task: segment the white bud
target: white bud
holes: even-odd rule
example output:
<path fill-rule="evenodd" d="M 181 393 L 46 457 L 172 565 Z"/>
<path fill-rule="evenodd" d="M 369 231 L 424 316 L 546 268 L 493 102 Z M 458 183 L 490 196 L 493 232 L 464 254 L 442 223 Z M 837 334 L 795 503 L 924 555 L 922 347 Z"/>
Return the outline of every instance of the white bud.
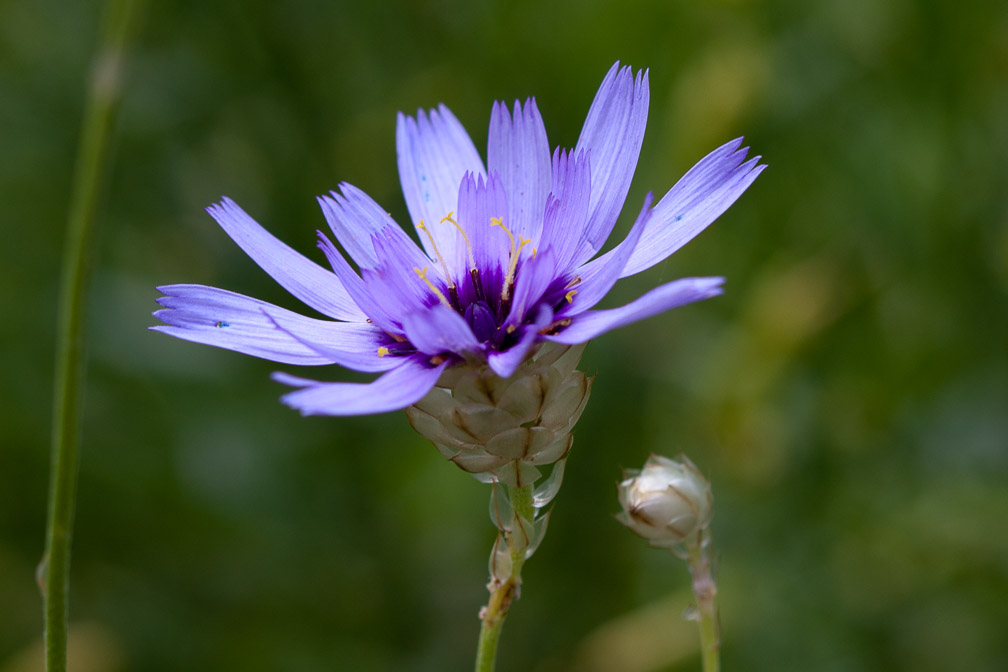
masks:
<path fill-rule="evenodd" d="M 658 455 L 651 455 L 640 472 L 627 472 L 628 477 L 619 484 L 619 499 L 623 511 L 617 515 L 618 520 L 642 537 L 649 539 L 653 546 L 671 547 L 684 541 L 709 526 L 713 511 L 713 499 L 709 483 L 690 460 L 683 455 L 674 460 Z"/>

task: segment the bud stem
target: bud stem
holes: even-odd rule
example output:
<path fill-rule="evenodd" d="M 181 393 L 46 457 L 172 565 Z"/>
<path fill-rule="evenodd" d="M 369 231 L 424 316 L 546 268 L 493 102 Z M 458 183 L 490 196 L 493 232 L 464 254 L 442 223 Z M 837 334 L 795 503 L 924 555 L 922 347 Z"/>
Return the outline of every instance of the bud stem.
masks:
<path fill-rule="evenodd" d="M 488 603 L 481 612 L 481 628 L 478 643 L 475 668 L 476 672 L 492 672 L 495 668 L 497 647 L 501 630 L 512 602 L 519 596 L 521 581 L 521 570 L 526 559 L 527 539 L 516 539 L 514 534 L 519 533 L 522 528 L 517 522 L 518 517 L 531 522 L 535 517 L 535 509 L 533 503 L 533 489 L 531 485 L 520 487 L 509 487 L 509 496 L 514 512 L 515 520 L 506 536 L 511 558 L 511 571 L 506 580 L 492 589 Z"/>
<path fill-rule="evenodd" d="M 718 672 L 720 668 L 719 661 L 719 650 L 720 644 L 718 614 L 716 601 L 717 589 L 712 572 L 710 529 L 706 528 L 699 531 L 693 539 L 687 541 L 688 562 L 692 578 L 692 585 L 697 608 L 698 621 L 700 634 L 703 672 Z"/>

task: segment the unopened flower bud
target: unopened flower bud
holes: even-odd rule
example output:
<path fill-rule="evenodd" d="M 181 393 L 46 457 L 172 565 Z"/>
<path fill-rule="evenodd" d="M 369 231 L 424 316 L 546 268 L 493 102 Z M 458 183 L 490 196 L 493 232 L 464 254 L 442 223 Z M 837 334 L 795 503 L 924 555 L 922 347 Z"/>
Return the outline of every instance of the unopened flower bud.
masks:
<path fill-rule="evenodd" d="M 619 499 L 623 511 L 616 517 L 626 526 L 658 547 L 674 547 L 709 526 L 713 511 L 713 499 L 709 483 L 690 460 L 683 455 L 675 460 L 657 455 L 651 455 L 640 472 L 627 472 L 625 480 L 619 484 Z"/>

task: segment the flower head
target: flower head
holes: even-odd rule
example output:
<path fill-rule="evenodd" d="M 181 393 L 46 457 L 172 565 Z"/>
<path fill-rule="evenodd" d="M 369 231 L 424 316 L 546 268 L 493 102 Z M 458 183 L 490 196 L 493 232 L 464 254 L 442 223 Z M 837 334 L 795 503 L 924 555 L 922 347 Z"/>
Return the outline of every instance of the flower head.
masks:
<path fill-rule="evenodd" d="M 207 210 L 242 249 L 290 293 L 331 320 L 313 319 L 240 294 L 201 285 L 163 285 L 155 329 L 183 339 L 221 347 L 282 363 L 304 365 L 336 364 L 359 371 L 383 373 L 371 384 L 318 382 L 277 372 L 273 379 L 299 388 L 282 399 L 305 414 L 352 415 L 402 409 L 422 399 L 447 369 L 460 366 L 485 367 L 508 379 L 544 342 L 579 345 L 602 333 L 678 306 L 720 294 L 721 277 L 687 278 L 663 284 L 622 308 L 592 310 L 618 280 L 662 262 L 725 211 L 765 168 L 735 139 L 703 158 L 655 205 L 649 193 L 627 238 L 606 253 L 598 256 L 624 204 L 641 147 L 648 109 L 648 74 L 615 64 L 608 72 L 592 104 L 575 149 L 551 151 L 534 99 L 492 107 L 486 167 L 463 127 L 445 105 L 412 117 L 399 114 L 396 139 L 400 179 L 420 246 L 370 197 L 348 183 L 318 200 L 337 244 L 319 231 L 319 245 L 333 270 L 318 266 L 271 235 L 227 197 Z"/>

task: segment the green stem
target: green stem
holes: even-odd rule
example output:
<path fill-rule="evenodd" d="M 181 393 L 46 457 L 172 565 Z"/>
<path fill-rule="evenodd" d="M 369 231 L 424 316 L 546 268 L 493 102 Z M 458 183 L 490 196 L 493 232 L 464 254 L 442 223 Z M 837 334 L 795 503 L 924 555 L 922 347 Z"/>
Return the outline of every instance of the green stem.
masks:
<path fill-rule="evenodd" d="M 519 595 L 521 582 L 521 571 L 526 559 L 526 550 L 531 540 L 521 538 L 519 518 L 532 522 L 535 517 L 532 485 L 509 489 L 509 495 L 515 518 L 512 522 L 512 531 L 507 534 L 507 540 L 510 552 L 511 564 L 511 572 L 505 581 L 493 589 L 488 603 L 481 613 L 481 628 L 479 637 L 475 668 L 476 672 L 493 672 L 495 668 L 497 648 L 501 630 L 511 605 Z"/>
<path fill-rule="evenodd" d="M 720 668 L 719 655 L 720 641 L 718 616 L 716 599 L 717 587 L 712 573 L 710 533 L 705 529 L 700 532 L 696 541 L 687 544 L 689 566 L 692 576 L 693 591 L 696 602 L 701 645 L 702 663 L 703 672 L 718 672 Z"/>
<path fill-rule="evenodd" d="M 67 665 L 67 628 L 70 552 L 74 515 L 85 369 L 85 339 L 87 290 L 96 238 L 95 226 L 97 209 L 108 162 L 109 141 L 119 98 L 122 58 L 133 14 L 131 0 L 110 0 L 105 29 L 89 83 L 81 138 L 74 173 L 61 278 L 52 427 L 51 466 L 46 543 L 46 549 L 38 571 L 44 604 L 44 624 L 46 668 L 49 672 L 65 672 Z"/>

